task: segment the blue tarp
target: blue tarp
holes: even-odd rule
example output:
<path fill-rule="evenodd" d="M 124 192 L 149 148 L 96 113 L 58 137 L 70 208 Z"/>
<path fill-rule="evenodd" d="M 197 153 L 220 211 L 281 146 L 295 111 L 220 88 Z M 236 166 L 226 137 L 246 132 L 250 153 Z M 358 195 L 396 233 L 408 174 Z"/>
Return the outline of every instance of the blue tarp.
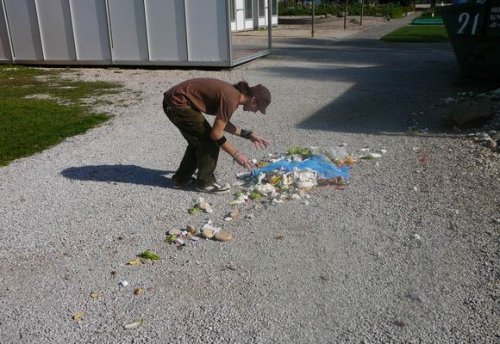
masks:
<path fill-rule="evenodd" d="M 320 179 L 331 179 L 340 177 L 347 181 L 349 178 L 350 167 L 346 166 L 338 167 L 331 162 L 326 156 L 319 154 L 318 155 L 314 155 L 300 162 L 281 160 L 275 162 L 267 165 L 261 168 L 252 170 L 252 176 L 255 177 L 262 173 L 269 173 L 275 171 L 279 171 L 290 172 L 296 170 L 302 171 L 309 170 L 315 171 Z"/>

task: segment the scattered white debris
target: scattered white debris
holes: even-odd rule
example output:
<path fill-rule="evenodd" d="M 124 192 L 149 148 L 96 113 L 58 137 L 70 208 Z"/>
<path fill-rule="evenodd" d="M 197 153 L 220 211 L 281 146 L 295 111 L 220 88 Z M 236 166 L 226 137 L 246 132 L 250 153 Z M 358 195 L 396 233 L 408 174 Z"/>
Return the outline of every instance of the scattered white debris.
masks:
<path fill-rule="evenodd" d="M 239 179 L 243 179 L 248 178 L 252 175 L 251 174 L 250 172 L 239 172 L 241 173 L 237 173 L 236 176 Z"/>
<path fill-rule="evenodd" d="M 254 207 L 263 202 L 276 205 L 282 203 L 286 200 L 301 200 L 311 198 L 308 194 L 315 186 L 332 185 L 342 186 L 347 184 L 348 170 L 356 161 L 343 146 L 331 148 L 312 147 L 308 148 L 294 147 L 290 148 L 287 153 L 277 154 L 268 154 L 266 158 L 258 161 L 253 161 L 256 168 L 252 173 L 239 173 L 235 176 L 245 182 L 230 203 L 232 205 L 242 205 L 255 202 Z M 330 171 L 328 166 L 323 170 L 316 171 L 315 164 L 319 167 L 325 166 L 323 161 L 327 161 L 326 164 L 332 163 L 333 167 Z M 335 169 L 339 171 L 338 176 L 322 179 L 327 172 L 337 176 Z M 266 169 L 269 164 L 277 164 L 275 169 Z M 346 179 L 341 176 L 343 172 L 347 175 Z M 300 168 L 290 167 L 300 165 Z"/>
<path fill-rule="evenodd" d="M 142 324 L 143 326 L 144 321 L 145 320 L 142 319 L 138 320 L 129 324 L 124 325 L 124 328 L 127 329 L 132 329 L 140 327 Z"/>
<path fill-rule="evenodd" d="M 215 233 L 214 238 L 215 240 L 225 242 L 232 240 L 232 235 L 228 232 L 224 230 L 218 231 L 220 232 Z"/>
<path fill-rule="evenodd" d="M 281 199 L 278 199 L 274 198 L 271 201 L 271 203 L 272 205 L 281 204 L 285 202 Z"/>
<path fill-rule="evenodd" d="M 221 228 L 213 226 L 210 222 L 207 222 L 206 224 L 202 226 L 201 230 L 208 229 L 210 229 L 214 231 L 215 232 L 217 232 L 221 230 Z"/>
<path fill-rule="evenodd" d="M 200 197 L 199 197 L 196 202 L 195 208 L 196 207 L 206 212 L 207 213 L 213 213 L 213 211 L 212 207 L 210 203 L 204 200 L 204 198 Z"/>
<path fill-rule="evenodd" d="M 249 198 L 248 196 L 242 193 L 239 193 L 236 198 L 229 204 L 234 205 L 243 204 L 247 202 L 248 202 Z"/>
<path fill-rule="evenodd" d="M 317 185 L 317 173 L 314 171 L 295 171 L 294 173 L 295 185 L 300 189 L 308 189 L 313 187 Z"/>
<path fill-rule="evenodd" d="M 169 230 L 168 234 L 172 235 L 176 235 L 176 236 L 181 234 L 181 230 L 179 229 L 171 229 L 173 230 Z"/>
<path fill-rule="evenodd" d="M 183 236 L 179 236 L 175 239 L 174 243 L 177 245 L 182 246 L 186 244 L 186 241 Z"/>

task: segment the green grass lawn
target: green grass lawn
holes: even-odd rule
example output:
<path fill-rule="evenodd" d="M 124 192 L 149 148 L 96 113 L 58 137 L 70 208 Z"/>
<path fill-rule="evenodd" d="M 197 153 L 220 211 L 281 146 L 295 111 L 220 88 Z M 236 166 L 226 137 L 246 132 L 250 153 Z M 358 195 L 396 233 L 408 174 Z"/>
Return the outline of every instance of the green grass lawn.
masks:
<path fill-rule="evenodd" d="M 392 42 L 400 42 L 423 43 L 429 43 L 440 42 L 448 40 L 448 36 L 445 27 L 442 25 L 410 25 L 398 29 L 388 34 L 381 38 L 381 40 Z"/>
<path fill-rule="evenodd" d="M 89 98 L 96 99 L 93 104 L 98 103 L 101 95 L 121 92 L 121 86 L 115 83 L 103 82 L 91 82 L 75 81 L 61 78 L 61 74 L 68 70 L 62 69 L 47 69 L 6 65 L 2 65 L 0 69 L 0 166 L 4 166 L 18 158 L 28 156 L 41 151 L 62 141 L 67 137 L 83 133 L 87 130 L 98 125 L 111 117 L 106 114 L 92 112 L 90 106 L 83 101 Z"/>

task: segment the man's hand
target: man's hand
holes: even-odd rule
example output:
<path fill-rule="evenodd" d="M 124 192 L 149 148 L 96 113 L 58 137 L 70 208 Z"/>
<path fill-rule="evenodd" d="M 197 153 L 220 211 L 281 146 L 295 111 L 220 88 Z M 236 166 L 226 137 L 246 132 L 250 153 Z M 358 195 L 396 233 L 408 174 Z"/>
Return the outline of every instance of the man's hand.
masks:
<path fill-rule="evenodd" d="M 258 149 L 264 149 L 268 147 L 269 143 L 269 141 L 268 140 L 253 133 L 250 136 L 250 140 L 253 142 L 254 146 Z"/>
<path fill-rule="evenodd" d="M 233 157 L 234 161 L 236 162 L 241 166 L 247 169 L 247 170 L 251 170 L 253 167 L 251 162 L 250 161 L 244 154 L 237 152 Z"/>

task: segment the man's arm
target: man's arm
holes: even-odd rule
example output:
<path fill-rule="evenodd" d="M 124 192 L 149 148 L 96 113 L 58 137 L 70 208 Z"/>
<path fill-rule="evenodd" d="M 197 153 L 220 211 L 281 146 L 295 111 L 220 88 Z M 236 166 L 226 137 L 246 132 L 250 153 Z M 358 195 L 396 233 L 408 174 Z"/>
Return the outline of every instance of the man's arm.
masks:
<path fill-rule="evenodd" d="M 248 158 L 243 154 L 238 151 L 228 140 L 224 138 L 224 132 L 230 123 L 231 122 L 226 122 L 216 117 L 210 135 L 213 140 L 219 144 L 220 148 L 230 155 L 238 164 L 248 169 L 253 168 Z M 237 131 L 237 129 L 232 123 L 229 127 L 229 130 Z M 231 133 L 231 131 L 227 131 Z"/>
<path fill-rule="evenodd" d="M 232 123 L 229 121 L 228 121 L 225 126 L 224 131 L 236 136 L 239 136 L 241 131 L 241 130 Z"/>
<path fill-rule="evenodd" d="M 252 141 L 257 149 L 265 149 L 269 145 L 269 141 L 266 139 L 257 135 L 251 131 L 245 130 L 243 130 L 237 127 L 229 121 L 228 121 L 225 126 L 224 131 L 225 131 L 236 136 L 238 136 L 243 137 Z M 245 135 L 242 134 L 245 132 Z"/>

